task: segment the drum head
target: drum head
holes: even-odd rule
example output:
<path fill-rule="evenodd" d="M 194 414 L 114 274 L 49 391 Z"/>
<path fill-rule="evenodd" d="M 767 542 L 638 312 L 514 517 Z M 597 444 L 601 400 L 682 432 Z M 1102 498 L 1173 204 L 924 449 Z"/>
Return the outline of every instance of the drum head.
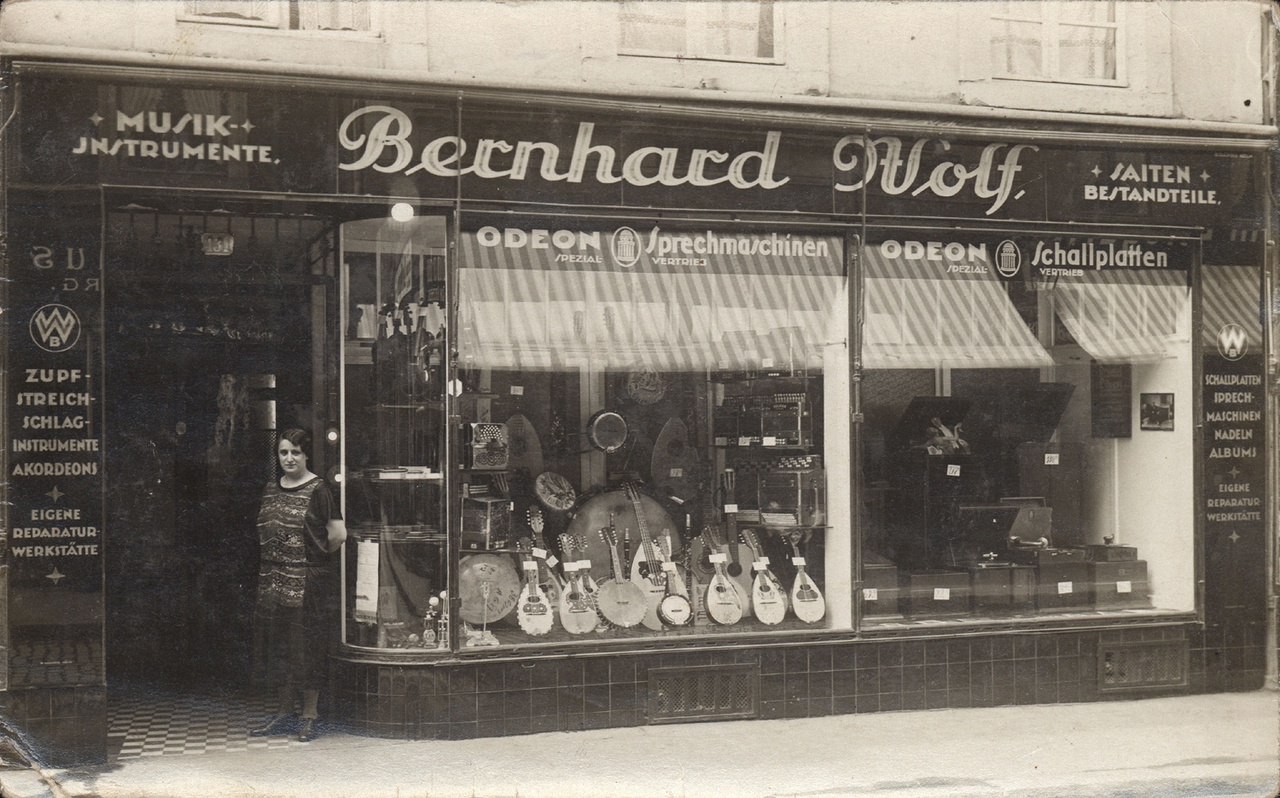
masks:
<path fill-rule="evenodd" d="M 496 622 L 506 616 L 515 608 L 520 596 L 521 586 L 519 577 L 514 566 L 509 558 L 493 554 L 477 554 L 466 557 L 461 561 L 459 572 L 460 617 L 470 624 L 487 624 Z"/>
<path fill-rule="evenodd" d="M 626 443 L 628 427 L 624 418 L 618 412 L 605 410 L 596 413 L 590 420 L 587 428 L 588 436 L 593 446 L 609 454 L 618 450 Z"/>

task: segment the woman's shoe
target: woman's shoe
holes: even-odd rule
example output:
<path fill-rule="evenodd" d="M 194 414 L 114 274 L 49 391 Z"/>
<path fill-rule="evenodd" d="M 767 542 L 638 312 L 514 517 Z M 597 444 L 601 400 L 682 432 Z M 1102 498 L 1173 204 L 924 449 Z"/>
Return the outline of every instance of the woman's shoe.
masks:
<path fill-rule="evenodd" d="M 291 716 L 281 713 L 277 713 L 268 720 L 261 726 L 254 728 L 249 731 L 249 735 L 256 737 L 272 735 L 286 732 L 291 720 Z"/>
<path fill-rule="evenodd" d="M 318 719 L 314 718 L 304 718 L 301 725 L 297 738 L 299 742 L 308 742 L 315 739 L 320 735 L 320 731 Z"/>

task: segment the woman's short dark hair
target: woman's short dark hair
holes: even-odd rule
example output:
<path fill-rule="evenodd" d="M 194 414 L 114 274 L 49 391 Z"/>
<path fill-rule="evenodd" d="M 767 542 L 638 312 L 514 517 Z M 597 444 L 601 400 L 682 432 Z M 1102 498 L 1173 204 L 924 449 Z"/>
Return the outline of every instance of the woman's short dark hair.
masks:
<path fill-rule="evenodd" d="M 311 458 L 312 435 L 304 429 L 298 428 L 291 428 L 282 432 L 280 436 L 282 441 L 287 440 L 302 451 L 304 455 Z"/>

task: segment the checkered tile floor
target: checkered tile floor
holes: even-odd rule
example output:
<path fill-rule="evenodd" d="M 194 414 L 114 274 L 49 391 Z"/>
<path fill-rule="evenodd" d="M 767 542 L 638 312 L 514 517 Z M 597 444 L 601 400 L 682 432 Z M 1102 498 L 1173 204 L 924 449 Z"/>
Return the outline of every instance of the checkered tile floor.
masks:
<path fill-rule="evenodd" d="M 164 689 L 109 689 L 108 708 L 108 753 L 112 762 L 152 756 L 286 748 L 301 745 L 293 734 L 264 737 L 249 737 L 249 729 L 260 724 L 273 713 L 275 703 L 262 698 L 239 695 L 200 695 L 162 690 Z"/>

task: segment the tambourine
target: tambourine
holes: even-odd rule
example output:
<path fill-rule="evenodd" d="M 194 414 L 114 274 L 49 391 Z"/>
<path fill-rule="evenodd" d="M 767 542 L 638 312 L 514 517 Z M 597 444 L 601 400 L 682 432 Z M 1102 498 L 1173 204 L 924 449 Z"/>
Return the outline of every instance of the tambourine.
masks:
<path fill-rule="evenodd" d="M 577 497 L 576 492 L 571 483 L 563 476 L 555 472 L 547 471 L 538 475 L 535 480 L 535 492 L 540 502 L 551 509 L 563 512 L 570 510 L 574 505 Z"/>
<path fill-rule="evenodd" d="M 616 411 L 602 410 L 593 415 L 588 423 L 587 428 L 588 437 L 593 446 L 606 453 L 610 453 L 620 450 L 627 440 L 628 428 L 626 420 Z"/>

